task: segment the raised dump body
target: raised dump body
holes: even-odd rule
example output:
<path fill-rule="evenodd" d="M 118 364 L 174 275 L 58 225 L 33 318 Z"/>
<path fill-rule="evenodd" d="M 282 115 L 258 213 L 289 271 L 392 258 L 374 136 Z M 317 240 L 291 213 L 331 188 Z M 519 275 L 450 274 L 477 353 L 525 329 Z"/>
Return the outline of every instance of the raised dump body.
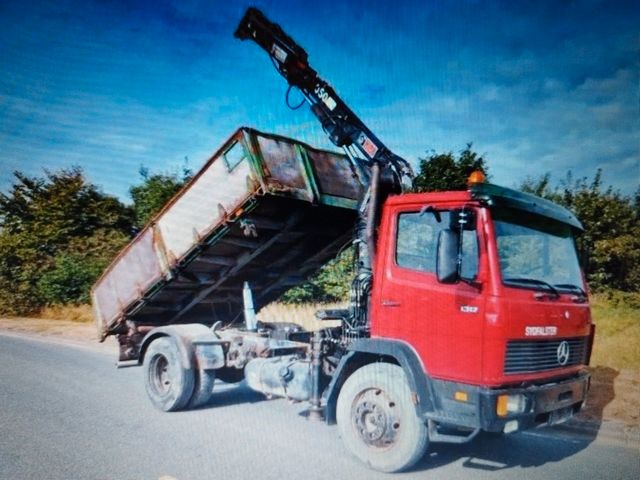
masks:
<path fill-rule="evenodd" d="M 210 324 L 219 321 L 227 323 L 242 318 L 242 284 L 248 280 L 253 291 L 256 309 L 276 299 L 288 289 L 303 282 L 322 265 L 335 256 L 350 239 L 357 220 L 357 208 L 368 181 L 366 170 L 343 155 L 316 149 L 287 138 L 241 128 L 214 154 L 197 174 L 120 253 L 92 288 L 92 299 L 96 321 L 102 336 L 126 332 L 133 323 L 138 327 L 195 322 Z"/>

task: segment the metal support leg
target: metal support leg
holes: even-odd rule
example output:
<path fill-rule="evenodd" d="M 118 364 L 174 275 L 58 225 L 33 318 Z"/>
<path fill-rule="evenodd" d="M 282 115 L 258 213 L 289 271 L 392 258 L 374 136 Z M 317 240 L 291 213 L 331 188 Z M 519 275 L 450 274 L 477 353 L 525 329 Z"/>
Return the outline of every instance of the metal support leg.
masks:
<path fill-rule="evenodd" d="M 321 376 L 321 357 L 322 335 L 322 331 L 317 331 L 313 334 L 311 346 L 311 373 L 312 391 L 310 401 L 309 399 L 310 405 L 308 418 L 314 420 L 323 420 L 323 410 L 321 406 L 320 378 Z"/>

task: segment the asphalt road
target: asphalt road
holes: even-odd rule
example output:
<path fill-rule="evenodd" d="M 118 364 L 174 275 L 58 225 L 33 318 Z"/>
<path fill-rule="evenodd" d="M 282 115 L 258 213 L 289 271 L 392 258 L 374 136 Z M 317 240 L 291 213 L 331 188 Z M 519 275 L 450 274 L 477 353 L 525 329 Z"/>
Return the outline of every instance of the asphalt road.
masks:
<path fill-rule="evenodd" d="M 410 472 L 391 476 L 370 471 L 348 456 L 342 445 L 336 428 L 306 420 L 302 415 L 304 404 L 291 404 L 284 400 L 268 400 L 244 387 L 216 383 L 212 400 L 206 407 L 196 411 L 164 413 L 155 410 L 147 400 L 139 367 L 117 370 L 114 365 L 115 354 L 21 338 L 0 335 L 0 479 L 128 480 L 265 479 L 425 479 L 514 479 L 640 479 L 640 451 L 638 447 L 604 439 L 567 436 L 552 430 L 539 430 L 501 437 L 479 436 L 471 443 L 464 445 L 433 445 L 420 463 Z"/>

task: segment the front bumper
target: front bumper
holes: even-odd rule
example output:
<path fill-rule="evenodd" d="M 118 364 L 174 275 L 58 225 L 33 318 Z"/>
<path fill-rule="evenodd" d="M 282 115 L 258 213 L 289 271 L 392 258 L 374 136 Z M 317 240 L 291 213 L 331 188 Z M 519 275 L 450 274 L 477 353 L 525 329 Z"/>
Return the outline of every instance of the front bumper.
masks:
<path fill-rule="evenodd" d="M 545 384 L 511 388 L 492 389 L 433 379 L 432 385 L 436 403 L 439 407 L 429 418 L 438 422 L 468 428 L 477 428 L 492 432 L 522 430 L 537 426 L 557 424 L 567 420 L 580 410 L 589 389 L 590 375 L 585 371 L 569 378 Z M 500 395 L 523 395 L 525 400 L 523 411 L 519 413 L 509 413 L 503 416 L 497 415 L 497 402 Z M 455 392 L 463 391 L 467 393 L 467 402 L 455 401 Z"/>

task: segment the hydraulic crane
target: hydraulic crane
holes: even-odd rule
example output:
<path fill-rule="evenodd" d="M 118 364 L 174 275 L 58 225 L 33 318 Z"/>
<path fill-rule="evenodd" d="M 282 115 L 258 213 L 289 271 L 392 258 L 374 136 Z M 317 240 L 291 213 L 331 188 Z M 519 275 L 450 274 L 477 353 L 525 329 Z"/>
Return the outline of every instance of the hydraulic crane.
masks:
<path fill-rule="evenodd" d="M 356 330 L 367 330 L 367 306 L 372 278 L 372 265 L 375 252 L 375 231 L 381 204 L 388 194 L 409 192 L 413 184 L 414 174 L 409 163 L 389 149 L 346 104 L 329 83 L 322 79 L 309 64 L 307 52 L 285 33 L 279 25 L 270 21 L 260 10 L 250 7 L 240 22 L 234 35 L 241 40 L 251 39 L 267 52 L 277 70 L 288 81 L 287 104 L 290 90 L 295 87 L 300 91 L 332 143 L 344 149 L 345 153 L 355 162 L 357 157 L 364 156 L 364 162 L 370 169 L 369 189 L 362 200 L 355 241 L 358 258 L 358 271 L 351 288 L 351 307 L 348 317 L 333 311 Z"/>

